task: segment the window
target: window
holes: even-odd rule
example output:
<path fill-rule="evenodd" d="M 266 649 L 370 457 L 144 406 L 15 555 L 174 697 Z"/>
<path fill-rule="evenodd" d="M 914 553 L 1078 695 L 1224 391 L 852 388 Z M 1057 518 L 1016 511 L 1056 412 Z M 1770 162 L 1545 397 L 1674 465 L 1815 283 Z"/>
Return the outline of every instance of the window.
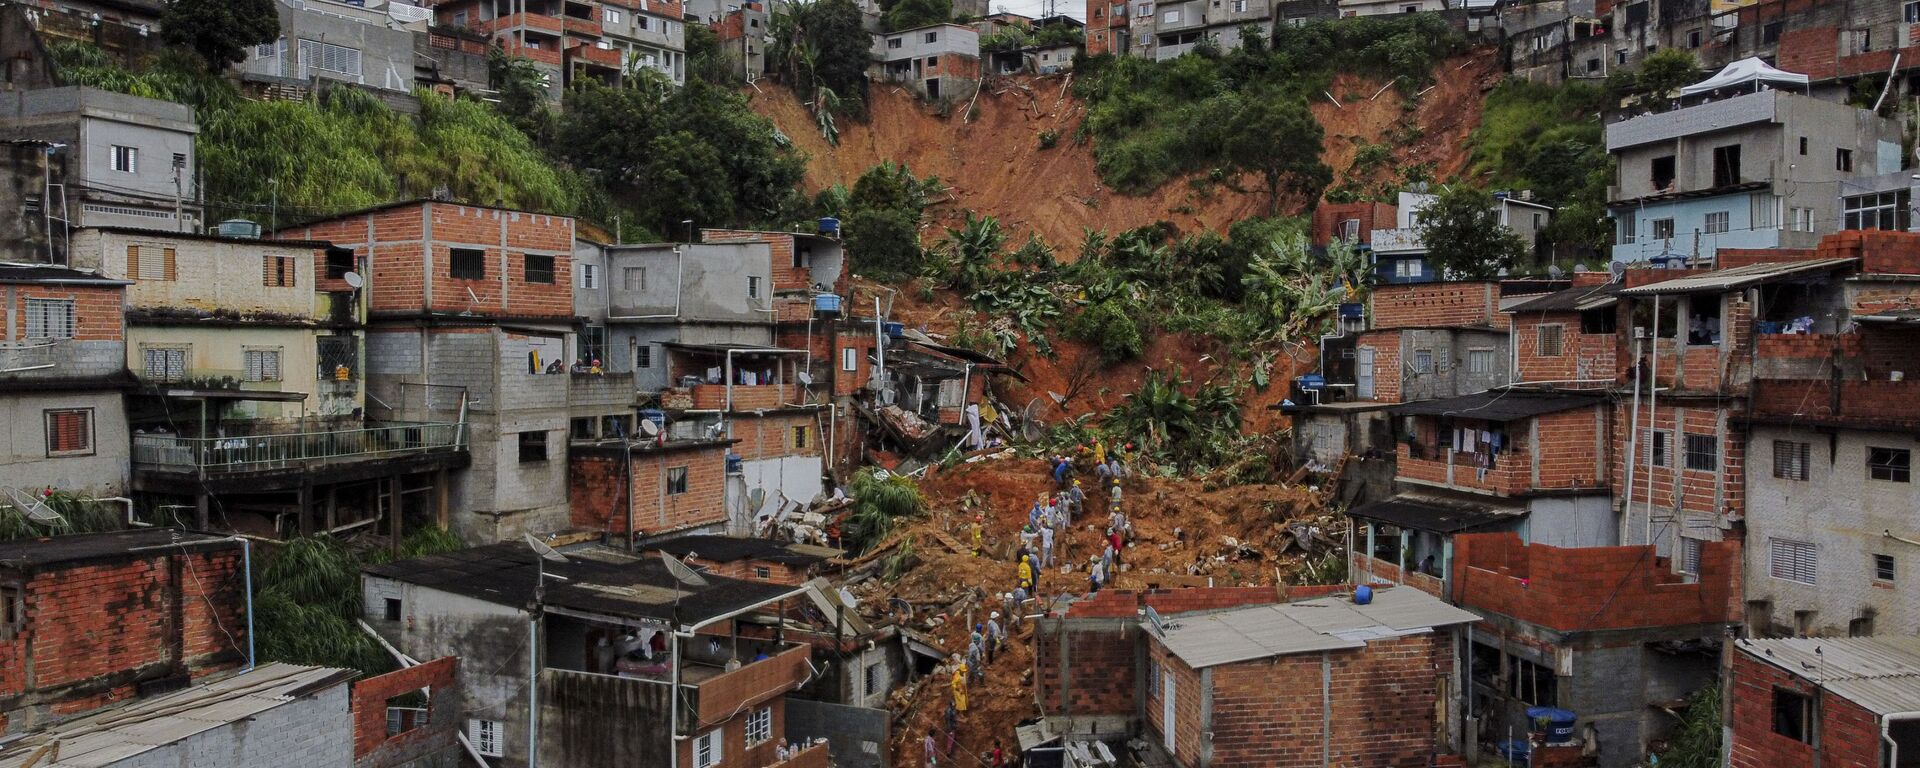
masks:
<path fill-rule="evenodd" d="M 22 590 L 18 588 L 0 586 L 0 638 L 10 638 L 23 627 L 25 610 Z"/>
<path fill-rule="evenodd" d="M 721 763 L 723 759 L 723 746 L 724 728 L 716 728 L 701 735 L 695 739 L 693 746 L 693 768 L 713 768 Z"/>
<path fill-rule="evenodd" d="M 1588 58 L 1585 62 L 1585 70 L 1588 75 L 1596 75 L 1600 73 L 1602 65 L 1602 61 L 1599 57 Z"/>
<path fill-rule="evenodd" d="M 1769 45 L 1778 43 L 1784 28 L 1784 22 L 1776 21 L 1767 23 L 1763 26 L 1761 36 L 1762 43 Z"/>
<path fill-rule="evenodd" d="M 176 250 L 172 248 L 164 248 L 153 246 L 128 245 L 126 277 L 141 281 L 170 281 L 176 279 Z"/>
<path fill-rule="evenodd" d="M 1730 226 L 1730 212 L 1726 211 L 1718 211 L 1705 214 L 1705 222 L 1704 231 L 1708 234 L 1717 234 L 1729 232 Z"/>
<path fill-rule="evenodd" d="M 1669 240 L 1674 238 L 1675 230 L 1674 219 L 1669 218 L 1651 220 L 1651 235 L 1656 240 Z"/>
<path fill-rule="evenodd" d="M 1903 19 L 1905 23 L 1920 23 L 1920 0 L 1910 0 L 1903 4 Z"/>
<path fill-rule="evenodd" d="M 1543 357 L 1556 357 L 1564 355 L 1564 332 L 1565 328 L 1563 324 L 1543 324 L 1538 327 L 1538 341 L 1536 347 L 1536 356 Z"/>
<path fill-rule="evenodd" d="M 132 174 L 137 172 L 139 149 L 134 147 L 114 145 L 111 148 L 111 167 L 113 171 Z"/>
<path fill-rule="evenodd" d="M 1717 437 L 1712 435 L 1685 434 L 1684 439 L 1684 454 L 1685 468 L 1689 470 L 1712 471 L 1717 468 Z"/>
<path fill-rule="evenodd" d="M 1911 452 L 1907 449 L 1869 447 L 1868 452 L 1869 477 L 1874 480 L 1904 483 L 1910 482 L 1911 466 Z"/>
<path fill-rule="evenodd" d="M 791 432 L 791 448 L 795 450 L 806 450 L 809 446 L 809 427 L 805 425 L 797 425 L 792 427 Z"/>
<path fill-rule="evenodd" d="M 263 285 L 267 287 L 295 287 L 298 263 L 295 256 L 285 256 L 265 255 L 263 259 Z"/>
<path fill-rule="evenodd" d="M 299 41 L 299 79 L 307 79 L 314 71 L 330 73 L 358 83 L 362 74 L 362 57 L 359 49 L 304 39 Z"/>
<path fill-rule="evenodd" d="M 842 358 L 841 367 L 842 371 L 852 372 L 857 370 L 858 356 L 858 349 L 849 347 L 842 350 Z"/>
<path fill-rule="evenodd" d="M 1836 151 L 1836 170 L 1844 172 L 1851 172 L 1853 169 L 1853 150 L 1846 148 L 1838 148 Z"/>
<path fill-rule="evenodd" d="M 607 327 L 599 325 L 588 325 L 583 327 L 578 339 L 579 346 L 577 360 L 589 362 L 599 361 L 604 364 L 607 360 Z"/>
<path fill-rule="evenodd" d="M 896 37 L 887 39 L 887 47 L 890 49 L 900 49 L 903 45 L 903 38 Z"/>
<path fill-rule="evenodd" d="M 667 469 L 667 488 L 666 492 L 670 495 L 680 495 L 688 492 L 688 467 L 682 466 Z"/>
<path fill-rule="evenodd" d="M 1341 238 L 1351 243 L 1357 243 L 1359 240 L 1359 236 L 1361 221 L 1358 219 L 1347 219 L 1342 221 L 1340 226 L 1341 232 Z"/>
<path fill-rule="evenodd" d="M 629 267 L 623 269 L 623 283 L 625 291 L 644 291 L 646 287 L 646 269 L 642 267 Z"/>
<path fill-rule="evenodd" d="M 1423 265 L 1421 261 L 1414 259 L 1403 259 L 1395 262 L 1395 277 L 1402 277 L 1411 278 L 1423 276 Z"/>
<path fill-rule="evenodd" d="M 600 432 L 602 436 L 623 438 L 633 434 L 633 417 L 629 415 L 607 415 L 600 418 Z"/>
<path fill-rule="evenodd" d="M 1763 230 L 1776 229 L 1778 225 L 1777 214 L 1780 199 L 1768 194 L 1757 194 L 1750 197 L 1750 213 L 1751 229 L 1756 230 Z"/>
<path fill-rule="evenodd" d="M 243 349 L 243 373 L 245 381 L 254 382 L 279 381 L 282 379 L 281 366 L 282 354 L 278 347 L 268 349 Z"/>
<path fill-rule="evenodd" d="M 1805 442 L 1778 440 L 1773 440 L 1773 477 L 1786 480 L 1805 481 L 1809 479 L 1809 465 L 1810 444 Z"/>
<path fill-rule="evenodd" d="M 403 603 L 400 598 L 384 598 L 384 607 L 383 616 L 386 621 L 399 621 L 403 615 Z"/>
<path fill-rule="evenodd" d="M 1419 349 L 1414 351 L 1413 362 L 1413 372 L 1423 374 L 1432 373 L 1434 370 L 1434 362 L 1432 350 Z"/>
<path fill-rule="evenodd" d="M 1817 548 L 1813 543 L 1782 539 L 1769 539 L 1769 573 L 1772 578 L 1808 585 L 1816 585 L 1817 559 Z"/>
<path fill-rule="evenodd" d="M 1684 537 L 1680 541 L 1680 560 L 1679 569 L 1681 573 L 1695 576 L 1699 576 L 1702 547 L 1702 540 Z"/>
<path fill-rule="evenodd" d="M 1894 581 L 1896 576 L 1896 564 L 1893 556 L 1885 554 L 1873 554 L 1874 568 L 1874 579 L 1879 581 L 1890 582 Z"/>
<path fill-rule="evenodd" d="M 93 409 L 62 409 L 45 411 L 46 453 L 48 457 L 90 455 L 94 453 L 93 436 Z"/>
<path fill-rule="evenodd" d="M 344 381 L 354 379 L 354 373 L 358 368 L 358 339 L 350 335 L 330 335 L 316 338 L 317 379 Z"/>
<path fill-rule="evenodd" d="M 1243 13 L 1247 12 L 1248 6 L 1247 0 L 1233 0 L 1232 7 L 1234 13 Z"/>
<path fill-rule="evenodd" d="M 764 566 L 755 566 L 753 571 L 754 578 L 761 580 L 769 580 L 771 577 L 771 571 L 770 567 Z"/>
<path fill-rule="evenodd" d="M 1650 180 L 1655 192 L 1668 191 L 1674 184 L 1676 176 L 1675 156 L 1669 155 L 1653 158 L 1650 164 Z"/>
<path fill-rule="evenodd" d="M 752 299 L 756 299 L 760 298 L 761 292 L 761 277 L 757 276 L 748 276 L 747 291 L 748 298 Z"/>
<path fill-rule="evenodd" d="M 624 14 L 619 10 L 605 7 L 603 17 L 604 24 L 622 24 L 624 21 Z"/>
<path fill-rule="evenodd" d="M 1151 699 L 1158 699 L 1162 694 L 1161 681 L 1162 676 L 1160 664 L 1155 660 L 1150 658 L 1147 662 L 1148 666 L 1147 674 L 1148 694 Z"/>
<path fill-rule="evenodd" d="M 1178 24 L 1182 19 L 1182 14 L 1180 9 L 1171 9 L 1161 12 L 1162 23 L 1167 24 Z"/>
<path fill-rule="evenodd" d="M 1634 244 L 1637 239 L 1637 220 L 1630 214 L 1619 220 L 1619 229 L 1618 240 L 1620 244 Z"/>
<path fill-rule="evenodd" d="M 543 431 L 529 431 L 518 433 L 518 461 L 522 463 L 543 462 L 548 459 L 547 432 Z"/>
<path fill-rule="evenodd" d="M 650 344 L 640 344 L 634 347 L 635 355 L 635 366 L 638 368 L 652 368 L 652 349 Z"/>
<path fill-rule="evenodd" d="M 1798 151 L 1799 155 L 1804 156 L 1809 154 L 1809 141 L 1808 137 L 1802 136 L 1798 138 Z"/>
<path fill-rule="evenodd" d="M 1865 29 L 1849 30 L 1852 44 L 1855 54 L 1867 53 L 1872 51 L 1872 41 L 1871 28 Z"/>
<path fill-rule="evenodd" d="M 938 66 L 939 62 L 939 56 L 930 56 L 925 59 L 925 67 L 930 69 Z"/>
<path fill-rule="evenodd" d="M 145 378 L 154 382 L 177 382 L 185 379 L 187 348 L 144 348 L 143 352 L 144 374 Z"/>
<path fill-rule="evenodd" d="M 747 748 L 751 748 L 771 739 L 772 723 L 772 714 L 771 707 L 762 707 L 757 709 L 749 711 L 746 722 L 744 742 Z"/>
<path fill-rule="evenodd" d="M 583 290 L 598 290 L 600 281 L 598 265 L 590 264 L 581 264 L 579 284 Z"/>
<path fill-rule="evenodd" d="M 1616 65 L 1620 65 L 1624 66 L 1627 63 L 1629 54 L 1628 49 L 1621 48 L 1615 50 L 1615 59 Z"/>
<path fill-rule="evenodd" d="M 1143 18 L 1150 17 L 1152 14 L 1152 4 L 1140 4 L 1136 6 L 1136 17 Z"/>
<path fill-rule="evenodd" d="M 1468 373 L 1479 375 L 1491 374 L 1493 370 L 1493 350 L 1487 349 L 1475 349 L 1467 351 Z"/>
<path fill-rule="evenodd" d="M 344 248 L 329 248 L 326 253 L 325 258 L 324 273 L 327 279 L 344 279 L 347 274 L 353 272 L 356 266 L 354 251 Z"/>
<path fill-rule="evenodd" d="M 1844 201 L 1844 229 L 1873 229 L 1895 231 L 1904 231 L 1910 228 L 1910 191 L 1905 188 L 1895 191 L 1846 197 Z"/>
<path fill-rule="evenodd" d="M 1772 694 L 1773 733 L 1807 744 L 1813 744 L 1813 731 L 1815 720 L 1813 716 L 1813 700 L 1808 696 L 1791 690 L 1775 687 Z"/>
<path fill-rule="evenodd" d="M 503 731 L 501 722 L 488 720 L 470 719 L 468 723 L 468 738 L 475 750 L 485 757 L 502 757 Z"/>
<path fill-rule="evenodd" d="M 448 277 L 456 279 L 465 279 L 478 280 L 485 279 L 485 252 L 479 249 L 453 248 L 449 250 Z"/>
<path fill-rule="evenodd" d="M 1669 450 L 1670 432 L 1661 430 L 1649 430 L 1645 442 L 1647 452 L 1646 456 L 1650 466 L 1665 467 L 1670 465 L 1669 456 Z"/>
<path fill-rule="evenodd" d="M 72 339 L 75 332 L 75 301 L 71 299 L 42 299 L 28 298 L 26 302 L 26 336 L 31 339 Z"/>
<path fill-rule="evenodd" d="M 578 417 L 570 419 L 570 439 L 578 441 L 589 441 L 595 439 L 595 420 L 591 417 Z"/>
<path fill-rule="evenodd" d="M 803 245 L 794 249 L 791 265 L 793 269 L 802 269 L 810 267 L 812 252 L 811 247 Z"/>
<path fill-rule="evenodd" d="M 876 663 L 866 667 L 863 673 L 864 677 L 863 686 L 864 695 L 869 697 L 879 695 L 885 690 L 885 683 L 886 677 L 884 664 Z"/>
<path fill-rule="evenodd" d="M 937 32 L 926 32 L 924 36 L 923 42 L 929 44 L 937 42 Z"/>
<path fill-rule="evenodd" d="M 1687 34 L 1687 48 L 1699 48 L 1702 42 L 1702 33 L 1700 29 L 1690 30 Z"/>
<path fill-rule="evenodd" d="M 555 284 L 555 257 L 548 255 L 525 254 L 524 259 L 524 278 L 527 283 L 548 284 Z"/>

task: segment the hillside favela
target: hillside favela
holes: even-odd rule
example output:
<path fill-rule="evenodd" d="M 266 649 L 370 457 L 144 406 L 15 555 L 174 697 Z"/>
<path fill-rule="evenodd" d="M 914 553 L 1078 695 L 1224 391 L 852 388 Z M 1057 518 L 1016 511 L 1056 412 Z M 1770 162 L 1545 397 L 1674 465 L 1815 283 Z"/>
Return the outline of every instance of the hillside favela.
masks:
<path fill-rule="evenodd" d="M 1920 768 L 1920 0 L 0 0 L 0 768 Z"/>

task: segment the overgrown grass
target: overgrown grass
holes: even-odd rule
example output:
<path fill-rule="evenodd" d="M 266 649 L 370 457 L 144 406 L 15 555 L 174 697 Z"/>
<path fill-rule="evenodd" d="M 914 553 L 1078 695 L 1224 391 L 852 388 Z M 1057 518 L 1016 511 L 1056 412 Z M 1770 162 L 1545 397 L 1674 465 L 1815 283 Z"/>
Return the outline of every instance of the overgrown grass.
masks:
<path fill-rule="evenodd" d="M 361 554 L 336 540 L 324 537 L 309 537 L 292 540 L 261 558 L 255 583 L 255 632 L 260 660 L 356 669 L 365 674 L 377 674 L 394 668 L 395 662 L 355 621 L 362 615 L 361 567 L 396 558 L 385 547 Z M 430 528 L 418 531 L 403 540 L 399 559 L 449 552 L 463 548 L 462 543 L 445 529 Z"/>
<path fill-rule="evenodd" d="M 0 496 L 0 541 L 47 536 L 120 530 L 126 527 L 119 507 L 98 502 L 64 491 L 23 489 L 23 493 L 29 494 L 42 501 L 62 519 L 54 522 L 38 522 L 29 519 L 23 510 L 18 509 L 6 498 Z"/>

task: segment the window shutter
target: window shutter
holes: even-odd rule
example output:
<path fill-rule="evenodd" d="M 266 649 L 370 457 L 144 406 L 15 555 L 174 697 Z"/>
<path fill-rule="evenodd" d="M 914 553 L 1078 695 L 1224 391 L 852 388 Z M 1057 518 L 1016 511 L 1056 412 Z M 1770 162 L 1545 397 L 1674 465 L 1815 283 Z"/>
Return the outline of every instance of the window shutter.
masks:
<path fill-rule="evenodd" d="M 142 277 L 140 262 L 140 248 L 136 245 L 127 245 L 127 263 L 125 271 L 125 275 L 130 278 L 138 279 Z"/>
<path fill-rule="evenodd" d="M 176 260 L 176 249 L 172 248 L 165 248 L 163 251 L 162 275 L 161 280 L 172 281 L 177 279 Z"/>

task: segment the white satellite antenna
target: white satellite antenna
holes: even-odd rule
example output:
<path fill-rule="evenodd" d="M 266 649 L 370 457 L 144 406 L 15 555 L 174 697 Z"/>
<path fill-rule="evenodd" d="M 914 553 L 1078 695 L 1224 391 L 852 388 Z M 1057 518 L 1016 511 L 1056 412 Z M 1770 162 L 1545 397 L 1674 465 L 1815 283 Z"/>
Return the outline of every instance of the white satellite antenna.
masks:
<path fill-rule="evenodd" d="M 66 523 L 65 518 L 46 504 L 44 500 L 10 486 L 0 487 L 5 494 L 9 503 L 27 517 L 28 520 L 45 525 L 62 525 Z"/>
<path fill-rule="evenodd" d="M 757 514 L 760 509 L 764 506 L 766 499 L 766 493 L 764 488 L 754 488 L 749 491 L 747 501 L 749 514 Z"/>
<path fill-rule="evenodd" d="M 813 378 L 809 372 L 802 371 L 797 374 L 798 380 L 805 386 L 811 387 L 814 382 Z"/>
<path fill-rule="evenodd" d="M 528 546 L 543 560 L 554 562 L 570 562 L 569 558 L 552 547 L 541 541 L 530 533 L 524 533 L 523 537 Z"/>
<path fill-rule="evenodd" d="M 666 565 L 672 576 L 680 583 L 695 588 L 702 588 L 707 587 L 709 583 L 704 576 L 674 557 L 662 551 L 661 559 Z"/>
<path fill-rule="evenodd" d="M 643 418 L 639 420 L 639 430 L 646 438 L 654 438 L 659 434 L 660 428 L 656 422 L 651 419 Z"/>
<path fill-rule="evenodd" d="M 1609 269 L 1613 282 L 1617 283 L 1623 280 L 1626 270 L 1626 266 L 1623 262 L 1610 262 Z"/>
<path fill-rule="evenodd" d="M 365 282 L 363 277 L 356 272 L 350 271 L 343 275 L 344 282 L 353 289 L 357 290 L 363 287 Z"/>
<path fill-rule="evenodd" d="M 1549 265 L 1547 270 L 1550 278 L 1555 279 L 1560 279 L 1564 277 L 1565 273 L 1563 269 L 1557 265 Z"/>

